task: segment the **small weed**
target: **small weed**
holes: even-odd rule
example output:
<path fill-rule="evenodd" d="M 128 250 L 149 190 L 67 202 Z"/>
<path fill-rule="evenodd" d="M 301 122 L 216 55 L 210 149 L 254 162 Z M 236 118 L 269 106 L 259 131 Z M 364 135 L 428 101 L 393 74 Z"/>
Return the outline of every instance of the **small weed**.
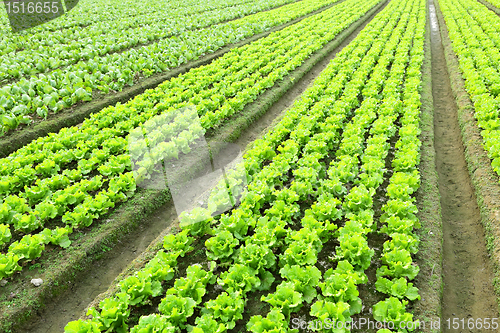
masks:
<path fill-rule="evenodd" d="M 38 268 L 39 270 L 41 267 L 41 263 L 38 263 L 34 264 L 30 266 L 29 265 L 29 270 L 34 270 Z"/>

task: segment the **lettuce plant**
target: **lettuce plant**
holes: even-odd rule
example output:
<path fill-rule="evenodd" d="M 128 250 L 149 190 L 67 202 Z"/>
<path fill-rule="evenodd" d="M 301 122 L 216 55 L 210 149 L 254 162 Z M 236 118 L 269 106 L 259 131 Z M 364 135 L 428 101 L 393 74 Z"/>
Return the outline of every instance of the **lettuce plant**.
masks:
<path fill-rule="evenodd" d="M 316 219 L 320 221 L 335 221 L 341 218 L 342 216 L 341 202 L 336 198 L 326 194 L 321 194 L 317 200 L 318 202 L 312 205 L 311 208 L 312 212 Z"/>
<path fill-rule="evenodd" d="M 215 281 L 215 277 L 212 272 L 203 270 L 200 265 L 193 265 L 188 267 L 187 272 L 187 276 L 184 278 L 177 279 L 174 284 L 174 286 L 167 291 L 167 295 L 175 295 L 184 298 L 189 298 L 195 301 L 196 305 L 197 304 L 201 303 L 202 299 L 206 292 L 206 286 L 209 281 Z"/>
<path fill-rule="evenodd" d="M 290 243 L 294 241 L 307 243 L 313 246 L 315 252 L 319 253 L 321 251 L 323 244 L 318 235 L 316 229 L 311 229 L 307 227 L 303 227 L 298 232 L 290 233 L 286 240 L 287 243 Z"/>
<path fill-rule="evenodd" d="M 346 333 L 350 331 L 345 328 L 337 329 L 337 322 L 343 322 L 343 327 L 347 326 L 344 324 L 350 321 L 349 304 L 341 301 L 339 302 L 331 302 L 327 300 L 321 300 L 314 303 L 311 307 L 310 315 L 317 318 L 321 322 L 323 326 L 331 324 L 329 328 L 325 327 L 317 328 L 313 327 L 314 330 L 322 330 L 323 332 L 342 333 Z"/>
<path fill-rule="evenodd" d="M 71 242 L 69 238 L 69 234 L 73 231 L 71 227 L 67 227 L 63 228 L 57 227 L 57 228 L 52 230 L 47 228 L 46 228 L 40 233 L 45 237 L 45 241 L 46 245 L 49 242 L 55 245 L 61 246 L 63 248 L 68 248 L 71 244 Z"/>
<path fill-rule="evenodd" d="M 151 275 L 151 278 L 158 281 L 166 281 L 171 280 L 174 276 L 174 269 L 171 267 L 175 267 L 177 258 L 180 252 L 174 253 L 171 252 L 167 253 L 162 250 L 156 254 L 154 258 L 145 265 L 144 271 Z"/>
<path fill-rule="evenodd" d="M 400 323 L 408 323 L 413 321 L 413 315 L 406 312 L 406 306 L 408 302 L 404 300 L 402 302 L 397 298 L 393 297 L 389 297 L 387 300 L 381 301 L 374 305 L 373 310 L 373 315 L 375 320 L 382 322 L 392 322 L 394 325 L 394 327 L 400 327 Z M 409 331 L 406 329 L 400 329 L 400 332 L 406 333 Z M 418 323 L 414 325 L 406 325 L 412 327 L 418 327 Z M 415 329 L 410 329 L 411 332 Z"/>
<path fill-rule="evenodd" d="M 151 274 L 147 271 L 142 270 L 138 271 L 136 275 L 130 276 L 120 282 L 119 287 L 122 292 L 126 293 L 130 296 L 129 303 L 130 305 L 143 304 L 150 297 L 155 297 L 161 294 L 162 288 L 160 281 L 154 280 L 152 279 Z"/>
<path fill-rule="evenodd" d="M 16 271 L 20 271 L 22 269 L 21 268 L 18 263 L 19 261 L 19 256 L 11 253 L 6 254 L 0 253 L 0 279 L 13 275 Z"/>
<path fill-rule="evenodd" d="M 357 288 L 357 284 L 365 283 L 367 279 L 365 273 L 360 273 L 355 271 L 353 266 L 346 261 L 341 261 L 335 270 L 330 269 L 325 273 L 324 282 L 320 283 L 319 285 L 322 291 L 322 294 L 327 300 L 335 302 L 341 302 L 348 303 L 350 306 L 349 310 L 351 315 L 360 312 L 362 307 L 361 299 L 359 297 L 359 292 Z"/>
<path fill-rule="evenodd" d="M 220 333 L 224 333 L 228 331 L 225 325 L 216 321 L 211 315 L 207 314 L 203 314 L 202 316 L 196 318 L 195 322 L 197 326 L 188 325 L 187 330 L 190 333 L 203 333 L 207 332 Z"/>
<path fill-rule="evenodd" d="M 209 234 L 213 234 L 209 226 L 210 223 L 213 219 L 209 211 L 200 207 L 195 207 L 192 211 L 188 212 L 184 212 L 179 216 L 180 224 L 181 229 L 188 230 L 191 236 L 196 237 L 201 237 L 208 233 Z"/>
<path fill-rule="evenodd" d="M 98 304 L 102 312 L 98 312 L 95 308 L 91 308 L 87 311 L 87 315 L 91 315 L 94 321 L 101 322 L 103 330 L 114 331 L 118 333 L 126 333 L 128 330 L 128 326 L 126 322 L 130 314 L 129 303 L 130 296 L 125 293 L 119 293 L 114 297 L 105 299 Z"/>
<path fill-rule="evenodd" d="M 21 259 L 34 260 L 40 256 L 45 247 L 44 241 L 45 237 L 42 235 L 25 235 L 21 240 L 11 243 L 9 247 L 9 252 L 19 257 L 20 261 Z"/>
<path fill-rule="evenodd" d="M 182 297 L 175 295 L 168 295 L 160 302 L 158 309 L 167 319 L 171 323 L 176 327 L 185 328 L 187 319 L 193 315 L 196 302 L 192 299 L 188 297 Z"/>
<path fill-rule="evenodd" d="M 413 233 L 414 228 L 419 226 L 419 222 L 411 219 L 402 218 L 396 216 L 392 216 L 385 219 L 384 223 L 385 223 L 382 227 L 379 232 L 384 233 L 390 235 L 397 233 L 402 234 L 407 234 L 409 235 Z"/>
<path fill-rule="evenodd" d="M 77 205 L 73 211 L 69 211 L 64 214 L 62 219 L 64 223 L 69 224 L 75 228 L 81 228 L 88 227 L 92 224 L 94 219 L 97 218 L 97 215 L 92 213 L 92 211 L 89 205 Z"/>
<path fill-rule="evenodd" d="M 245 242 L 246 245 L 251 244 L 266 246 L 266 247 L 273 248 L 277 246 L 278 239 L 277 239 L 275 229 L 270 229 L 267 227 L 260 227 L 255 229 L 255 232 L 253 236 L 246 239 Z"/>
<path fill-rule="evenodd" d="M 288 281 L 294 283 L 294 290 L 302 294 L 303 299 L 308 303 L 311 303 L 313 299 L 317 296 L 316 286 L 321 278 L 321 272 L 314 266 L 307 266 L 303 267 L 296 265 L 293 266 L 285 265 L 280 271 L 281 276 Z"/>
<path fill-rule="evenodd" d="M 229 292 L 236 292 L 241 291 L 244 295 L 248 292 L 252 291 L 260 287 L 261 282 L 257 274 L 258 272 L 251 268 L 240 264 L 236 264 L 230 267 L 228 271 L 221 274 L 217 281 L 222 286 Z"/>
<path fill-rule="evenodd" d="M 419 242 L 419 238 L 413 235 L 401 233 L 394 233 L 390 235 L 392 239 L 390 241 L 386 241 L 383 246 L 384 248 L 384 252 L 389 252 L 395 249 L 404 249 L 413 254 L 418 253 Z"/>
<path fill-rule="evenodd" d="M 80 319 L 78 320 L 69 322 L 65 327 L 64 330 L 65 333 L 101 333 L 102 331 L 102 324 L 98 321 L 88 320 L 84 320 Z M 140 332 L 135 332 L 138 333 Z"/>
<path fill-rule="evenodd" d="M 375 285 L 377 290 L 378 291 L 401 299 L 405 297 L 412 301 L 420 298 L 418 292 L 418 288 L 414 287 L 412 283 L 408 283 L 406 279 L 402 277 L 398 279 L 390 280 L 382 277 L 378 278 Z"/>
<path fill-rule="evenodd" d="M 356 233 L 352 234 L 344 234 L 339 237 L 340 245 L 336 249 L 336 259 L 344 259 L 348 261 L 363 271 L 367 269 L 370 265 L 372 256 L 374 255 L 374 250 L 369 248 L 366 238 L 361 234 Z"/>
<path fill-rule="evenodd" d="M 12 237 L 12 235 L 9 226 L 4 224 L 0 224 L 0 247 L 9 242 Z"/>
<path fill-rule="evenodd" d="M 57 216 L 58 212 L 57 206 L 52 202 L 48 200 L 44 200 L 36 205 L 34 209 L 34 213 L 41 222 L 42 223 L 49 220 L 54 218 Z"/>
<path fill-rule="evenodd" d="M 342 198 L 348 193 L 347 188 L 343 185 L 346 183 L 341 182 L 339 177 L 335 176 L 328 179 L 323 180 L 323 185 L 321 189 L 319 191 L 323 194 L 332 195 L 338 198 Z"/>
<path fill-rule="evenodd" d="M 272 231 L 272 235 L 276 238 L 281 238 L 285 237 L 288 233 L 287 222 L 283 220 L 278 217 L 273 217 L 269 219 L 269 217 L 265 216 L 258 218 L 257 224 L 257 228 L 255 229 L 265 228 Z"/>
<path fill-rule="evenodd" d="M 225 261 L 230 258 L 234 251 L 234 249 L 239 243 L 238 239 L 235 239 L 231 233 L 226 230 L 221 231 L 217 231 L 215 236 L 208 239 L 205 243 L 207 249 L 206 254 L 209 259 L 214 260 L 218 260 Z"/>
<path fill-rule="evenodd" d="M 229 216 L 225 214 L 221 216 L 220 223 L 220 228 L 229 231 L 234 237 L 240 241 L 244 239 L 247 234 L 249 226 L 253 228 L 256 224 L 255 218 L 249 211 L 245 210 L 237 210 Z"/>
<path fill-rule="evenodd" d="M 295 203 L 288 204 L 282 200 L 277 200 L 273 202 L 273 205 L 263 213 L 267 216 L 278 218 L 291 223 L 293 218 L 299 217 L 300 211 L 300 206 Z"/>
<path fill-rule="evenodd" d="M 25 186 L 25 191 L 27 199 L 28 198 L 30 205 L 34 205 L 42 201 L 48 196 L 52 193 L 51 192 L 49 188 L 35 185 L 30 187 Z"/>
<path fill-rule="evenodd" d="M 193 248 L 191 245 L 193 241 L 192 237 L 188 237 L 188 230 L 184 230 L 176 234 L 169 234 L 164 237 L 163 244 L 163 248 L 169 251 L 174 252 L 179 252 L 181 257 L 184 257 L 185 254 L 193 250 Z"/>
<path fill-rule="evenodd" d="M 237 262 L 241 264 L 245 265 L 257 271 L 260 271 L 264 269 L 270 269 L 274 267 L 276 263 L 276 259 L 274 253 L 268 248 L 264 246 L 253 244 L 247 244 L 249 245 L 242 246 L 239 251 L 238 254 Z"/>
<path fill-rule="evenodd" d="M 155 314 L 144 316 L 140 317 L 139 321 L 137 325 L 131 328 L 130 333 L 173 333 L 177 332 L 177 328 L 171 325 L 167 318 L 161 315 Z"/>
<path fill-rule="evenodd" d="M 294 329 L 289 329 L 285 317 L 280 310 L 275 308 L 270 311 L 264 319 L 261 315 L 252 316 L 246 326 L 248 330 L 254 333 L 298 333 L 298 330 Z"/>
<path fill-rule="evenodd" d="M 30 233 L 42 226 L 40 220 L 31 212 L 27 214 L 15 214 L 12 218 L 12 222 L 16 231 L 20 231 L 24 233 Z"/>
<path fill-rule="evenodd" d="M 244 311 L 245 304 L 245 300 L 239 292 L 229 294 L 226 292 L 222 292 L 216 299 L 210 300 L 205 304 L 205 309 L 203 309 L 204 313 L 210 313 L 214 318 L 219 319 L 223 322 L 228 329 L 232 329 L 235 327 L 236 321 L 243 318 L 242 314 Z"/>
<path fill-rule="evenodd" d="M 351 189 L 344 202 L 343 206 L 346 211 L 351 212 L 358 212 L 356 211 L 371 209 L 373 205 L 373 200 L 372 198 L 375 192 L 373 188 L 368 189 L 362 184 Z"/>
<path fill-rule="evenodd" d="M 335 231 L 338 227 L 333 223 L 329 220 L 320 221 L 316 219 L 311 209 L 305 210 L 305 215 L 301 221 L 302 226 L 310 230 L 314 230 L 319 237 L 322 243 L 324 243 L 330 239 L 335 236 Z"/>
<path fill-rule="evenodd" d="M 295 290 L 295 283 L 291 282 L 282 282 L 277 288 L 275 293 L 270 294 L 267 296 L 263 295 L 260 300 L 268 303 L 274 308 L 279 309 L 285 316 L 287 321 L 289 321 L 291 313 L 299 310 L 302 306 L 303 298 L 301 294 Z"/>
<path fill-rule="evenodd" d="M 314 265 L 318 259 L 318 255 L 317 250 L 314 245 L 307 242 L 303 240 L 299 240 L 291 243 L 282 255 L 280 255 L 280 266 L 291 265 L 298 265 L 302 266 L 307 265 Z"/>
<path fill-rule="evenodd" d="M 417 207 L 410 201 L 399 199 L 391 199 L 381 208 L 385 213 L 380 217 L 381 222 L 386 222 L 387 219 L 391 217 L 396 217 L 402 219 L 407 219 L 415 222 L 414 227 L 419 228 L 418 219 L 415 215 L 418 211 Z"/>
<path fill-rule="evenodd" d="M 419 267 L 414 265 L 412 259 L 410 252 L 404 249 L 396 249 L 389 252 L 384 253 L 382 257 L 382 261 L 385 265 L 377 269 L 377 277 L 386 276 L 392 277 L 396 278 L 405 277 L 411 280 L 415 278 L 419 271 Z"/>

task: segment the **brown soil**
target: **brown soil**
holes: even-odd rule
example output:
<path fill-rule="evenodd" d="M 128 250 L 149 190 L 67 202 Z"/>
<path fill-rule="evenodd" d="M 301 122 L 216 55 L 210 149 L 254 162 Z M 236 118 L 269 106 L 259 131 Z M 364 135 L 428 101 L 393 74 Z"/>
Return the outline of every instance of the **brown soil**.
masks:
<path fill-rule="evenodd" d="M 439 189 L 441 198 L 443 231 L 443 265 L 444 285 L 442 305 L 442 322 L 444 332 L 457 330 L 449 329 L 447 319 L 452 318 L 462 318 L 466 321 L 470 318 L 497 318 L 498 316 L 493 286 L 493 273 L 485 243 L 485 236 L 481 221 L 481 217 L 476 198 L 467 168 L 457 116 L 458 108 L 452 91 L 444 54 L 434 0 L 430 0 L 431 38 L 432 60 L 432 82 L 435 116 L 434 121 L 437 168 L 439 179 Z M 460 332 L 475 332 L 480 330 L 470 330 L 466 327 Z"/>

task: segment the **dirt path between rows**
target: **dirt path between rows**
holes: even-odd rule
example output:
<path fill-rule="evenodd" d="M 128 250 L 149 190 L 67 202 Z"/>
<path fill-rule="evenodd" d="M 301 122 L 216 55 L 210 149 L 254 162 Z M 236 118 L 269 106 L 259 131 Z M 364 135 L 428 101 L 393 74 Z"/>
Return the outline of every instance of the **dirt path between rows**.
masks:
<path fill-rule="evenodd" d="M 78 319 L 88 304 L 92 302 L 97 295 L 106 291 L 120 273 L 149 246 L 151 242 L 166 229 L 177 216 L 173 204 L 169 202 L 158 210 L 154 215 L 145 220 L 141 229 L 137 230 L 118 246 L 104 255 L 102 259 L 96 262 L 92 271 L 82 275 L 74 285 L 50 304 L 41 312 L 36 315 L 31 322 L 23 327 L 23 331 L 34 333 L 43 333 L 62 332 L 66 324 L 70 321 Z M 326 67 L 335 56 L 339 52 L 353 40 L 358 34 L 373 18 L 377 14 L 384 9 L 388 2 L 387 2 L 371 15 L 332 52 L 319 62 L 307 73 L 282 97 L 260 119 L 253 123 L 251 127 L 241 133 L 240 137 L 234 142 L 242 149 L 255 140 L 278 120 L 283 113 L 307 88 Z"/>
<path fill-rule="evenodd" d="M 434 123 L 436 156 L 439 179 L 439 189 L 441 197 L 443 230 L 443 276 L 444 285 L 442 305 L 442 328 L 444 332 L 480 332 L 481 330 L 467 328 L 467 321 L 471 318 L 498 318 L 496 300 L 492 282 L 493 274 L 485 244 L 485 236 L 481 221 L 480 213 L 467 168 L 457 115 L 457 106 L 452 92 L 441 39 L 434 1 L 429 0 L 430 12 L 432 60 L 432 86 L 435 114 Z M 453 318 L 458 318 L 460 327 L 453 329 Z M 462 318 L 465 322 L 464 328 Z"/>

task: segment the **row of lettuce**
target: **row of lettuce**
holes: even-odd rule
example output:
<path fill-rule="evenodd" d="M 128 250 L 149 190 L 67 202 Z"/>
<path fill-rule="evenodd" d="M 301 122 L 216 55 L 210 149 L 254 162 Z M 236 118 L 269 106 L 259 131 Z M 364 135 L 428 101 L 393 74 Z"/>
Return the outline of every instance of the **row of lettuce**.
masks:
<path fill-rule="evenodd" d="M 500 61 L 500 17 L 478 2 L 469 0 L 462 1 L 448 0 L 440 0 L 439 4 L 447 26 L 453 49 L 458 56 L 460 69 L 465 80 L 465 86 L 474 105 L 474 114 L 482 135 L 484 146 L 492 163 L 493 170 L 500 176 L 500 69 L 498 65 Z"/>
<path fill-rule="evenodd" d="M 178 35 L 184 31 L 201 29 L 230 20 L 286 4 L 291 1 L 264 2 L 260 1 L 239 4 L 243 0 L 238 0 L 234 3 L 230 1 L 220 1 L 216 9 L 209 10 L 210 6 L 207 3 L 207 10 L 196 13 L 196 8 L 182 7 L 172 11 L 120 20 L 113 25 L 114 32 L 102 28 L 98 23 L 72 33 L 50 34 L 44 33 L 44 37 L 41 41 L 34 36 L 29 36 L 33 45 L 13 53 L 5 52 L 0 58 L 0 82 L 13 82 L 22 77 L 34 76 L 49 71 L 66 67 L 81 61 L 96 60 L 94 65 L 99 65 L 101 57 L 124 50 Z M 96 68 L 88 67 L 88 73 L 93 75 L 96 70 L 104 72 L 103 68 Z M 19 42 L 17 38 L 12 40 L 13 45 Z M 75 69 L 69 68 L 69 72 Z"/>
<path fill-rule="evenodd" d="M 212 217 L 219 207 L 216 199 L 222 186 L 212 192 L 215 203 L 180 216 L 181 233 L 165 236 L 162 250 L 144 268 L 119 283 L 119 292 L 89 310 L 90 319 L 71 322 L 65 328 L 66 332 L 148 332 L 152 331 L 175 332 L 186 329 L 190 332 L 224 332 L 237 328 L 240 332 L 247 301 L 257 290 L 262 294 L 261 301 L 270 304 L 268 315 L 254 315 L 244 324 L 249 332 L 297 332 L 302 323 L 294 327 L 292 318 L 304 305 L 310 309 L 310 316 L 323 323 L 334 321 L 343 324 L 319 328 L 325 332 L 348 332 L 348 322 L 363 309 L 357 285 L 367 283 L 366 271 L 379 259 L 383 262 L 377 273 L 376 289 L 387 296 L 373 307 L 374 320 L 393 323 L 399 333 L 408 331 L 399 324 L 413 322 L 413 316 L 406 311 L 407 302 L 419 298 L 418 291 L 410 282 L 419 272 L 411 257 L 418 249 L 418 238 L 412 231 L 419 226 L 412 194 L 418 189 L 420 86 L 426 16 L 424 0 L 396 1 L 390 3 L 330 64 L 278 124 L 246 153 L 245 162 L 228 173 L 234 184 L 241 184 L 241 177 L 247 177 L 248 188 L 232 187 L 232 195 L 240 197 L 240 205 L 229 213 Z M 193 245 L 208 236 L 205 242 L 207 261 L 189 266 L 183 278 L 177 270 L 178 260 L 193 250 Z M 375 218 L 374 200 L 381 196 L 392 139 L 397 139 L 391 164 L 393 172 L 386 190 L 387 199 L 380 222 Z M 334 267 L 325 271 L 318 268 L 318 258 L 328 240 L 336 240 Z M 374 259 L 374 250 L 368 246 L 368 237 L 377 232 L 387 235 L 382 257 Z M 158 308 L 134 321 L 131 314 L 161 295 Z M 392 331 L 384 328 L 379 333 Z"/>
<path fill-rule="evenodd" d="M 26 31 L 16 34 L 16 36 L 23 36 L 43 32 L 55 32 L 63 30 L 71 31 L 83 27 L 100 22 L 108 22 L 135 16 L 141 16 L 155 13 L 162 10 L 171 10 L 180 7 L 196 6 L 197 2 L 194 0 L 157 0 L 153 2 L 148 2 L 125 0 L 118 3 L 111 0 L 87 0 L 83 1 L 79 1 L 77 6 L 63 16 Z M 12 35 L 7 14 L 4 7 L 0 7 L 3 15 L 0 16 L 0 31 L 2 31 L 2 37 L 0 40 L 0 48 L 4 49 L 9 43 L 9 39 Z M 32 44 L 25 44 L 21 41 L 20 45 L 9 51 L 9 52 L 21 49 Z M 218 0 L 211 0 L 212 3 Z"/>
<path fill-rule="evenodd" d="M 153 43 L 137 48 L 130 48 L 123 51 L 94 57 L 89 53 L 90 60 L 83 58 L 74 64 L 42 74 L 32 76 L 3 86 L 0 90 L 0 134 L 16 128 L 21 124 L 31 123 L 34 114 L 44 118 L 50 113 L 59 112 L 81 102 L 91 101 L 96 93 L 106 94 L 112 91 L 121 91 L 123 87 L 133 85 L 137 79 L 164 72 L 219 49 L 310 13 L 336 1 L 337 0 L 305 0 L 268 11 L 261 12 L 231 21 L 212 25 L 202 29 L 185 29 L 173 34 L 168 38 L 162 38 Z M 270 2 L 261 1 L 254 5 L 242 5 L 247 15 L 256 9 L 260 10 L 285 3 L 291 0 L 274 0 Z M 229 18 L 224 15 L 215 17 L 205 17 L 206 25 Z M 240 12 L 238 9 L 225 9 L 230 17 L 237 18 Z M 71 53 L 80 58 L 83 54 L 78 48 Z M 48 61 L 42 61 L 41 66 L 45 67 Z M 15 67 L 24 65 L 16 62 Z M 53 66 L 58 67 L 56 59 Z M 181 19 L 180 26 L 185 26 Z"/>
<path fill-rule="evenodd" d="M 0 31 L 2 31 L 2 35 L 0 39 L 0 49 L 11 52 L 32 47 L 34 41 L 29 41 L 29 36 L 33 36 L 36 40 L 40 41 L 50 33 L 58 34 L 60 32 L 71 34 L 77 32 L 77 30 L 94 25 L 102 25 L 102 29 L 112 29 L 118 21 L 132 19 L 147 20 L 147 16 L 155 17 L 165 11 L 176 13 L 180 9 L 184 10 L 189 8 L 192 13 L 196 13 L 219 8 L 223 2 L 220 0 L 211 0 L 201 3 L 195 0 L 157 0 L 148 2 L 128 0 L 118 2 L 110 0 L 86 0 L 84 1 L 79 1 L 77 5 L 60 17 L 56 19 L 30 29 L 14 34 L 11 33 L 8 17 L 3 7 L 0 8 L 5 15 L 0 15 Z M 229 3 L 237 4 L 248 2 L 250 0 L 237 0 Z M 15 36 L 19 38 L 17 42 L 12 42 L 11 37 Z"/>
<path fill-rule="evenodd" d="M 75 42 L 79 43 L 102 40 L 107 33 L 121 35 L 119 29 L 126 31 L 142 25 L 148 26 L 158 20 L 174 19 L 180 17 L 212 11 L 227 7 L 241 5 L 249 0 L 236 0 L 228 1 L 216 0 L 208 2 L 194 4 L 193 1 L 168 1 L 158 0 L 149 3 L 149 11 L 143 11 L 146 3 L 125 1 L 119 3 L 115 3 L 104 0 L 89 0 L 72 10 L 71 14 L 21 33 L 16 34 L 16 38 L 8 38 L 8 34 L 2 37 L 0 44 L 0 55 L 15 55 L 25 51 L 37 51 L 46 52 L 45 47 L 58 47 Z M 103 14 L 110 9 L 110 5 L 116 7 L 111 15 L 121 15 L 110 20 L 102 18 L 99 14 Z M 93 5 L 94 12 L 81 14 L 89 4 Z M 64 23 L 70 17 L 71 26 L 66 27 Z M 163 10 L 158 9 L 163 6 Z M 85 39 L 80 41 L 77 39 Z"/>
<path fill-rule="evenodd" d="M 241 110 L 263 92 L 300 65 L 309 57 L 379 2 L 379 0 L 368 0 L 361 2 L 350 0 L 246 46 L 235 49 L 208 65 L 194 69 L 138 96 L 126 104 L 107 108 L 89 118 L 79 126 L 63 129 L 59 132 L 36 140 L 0 161 L 0 246 L 9 250 L 0 254 L 0 277 L 9 277 L 20 269 L 20 262 L 39 258 L 48 242 L 65 247 L 69 245 L 68 235 L 76 228 L 87 227 L 119 203 L 128 200 L 136 191 L 136 182 L 149 177 L 159 159 L 174 159 L 183 153 L 188 153 L 191 145 L 204 135 L 206 130 L 218 127 L 223 121 Z M 151 150 L 137 136 L 144 131 L 149 134 Z"/>
<path fill-rule="evenodd" d="M 498 0 L 484 0 L 487 2 L 493 5 L 498 9 L 500 10 L 500 1 Z"/>

